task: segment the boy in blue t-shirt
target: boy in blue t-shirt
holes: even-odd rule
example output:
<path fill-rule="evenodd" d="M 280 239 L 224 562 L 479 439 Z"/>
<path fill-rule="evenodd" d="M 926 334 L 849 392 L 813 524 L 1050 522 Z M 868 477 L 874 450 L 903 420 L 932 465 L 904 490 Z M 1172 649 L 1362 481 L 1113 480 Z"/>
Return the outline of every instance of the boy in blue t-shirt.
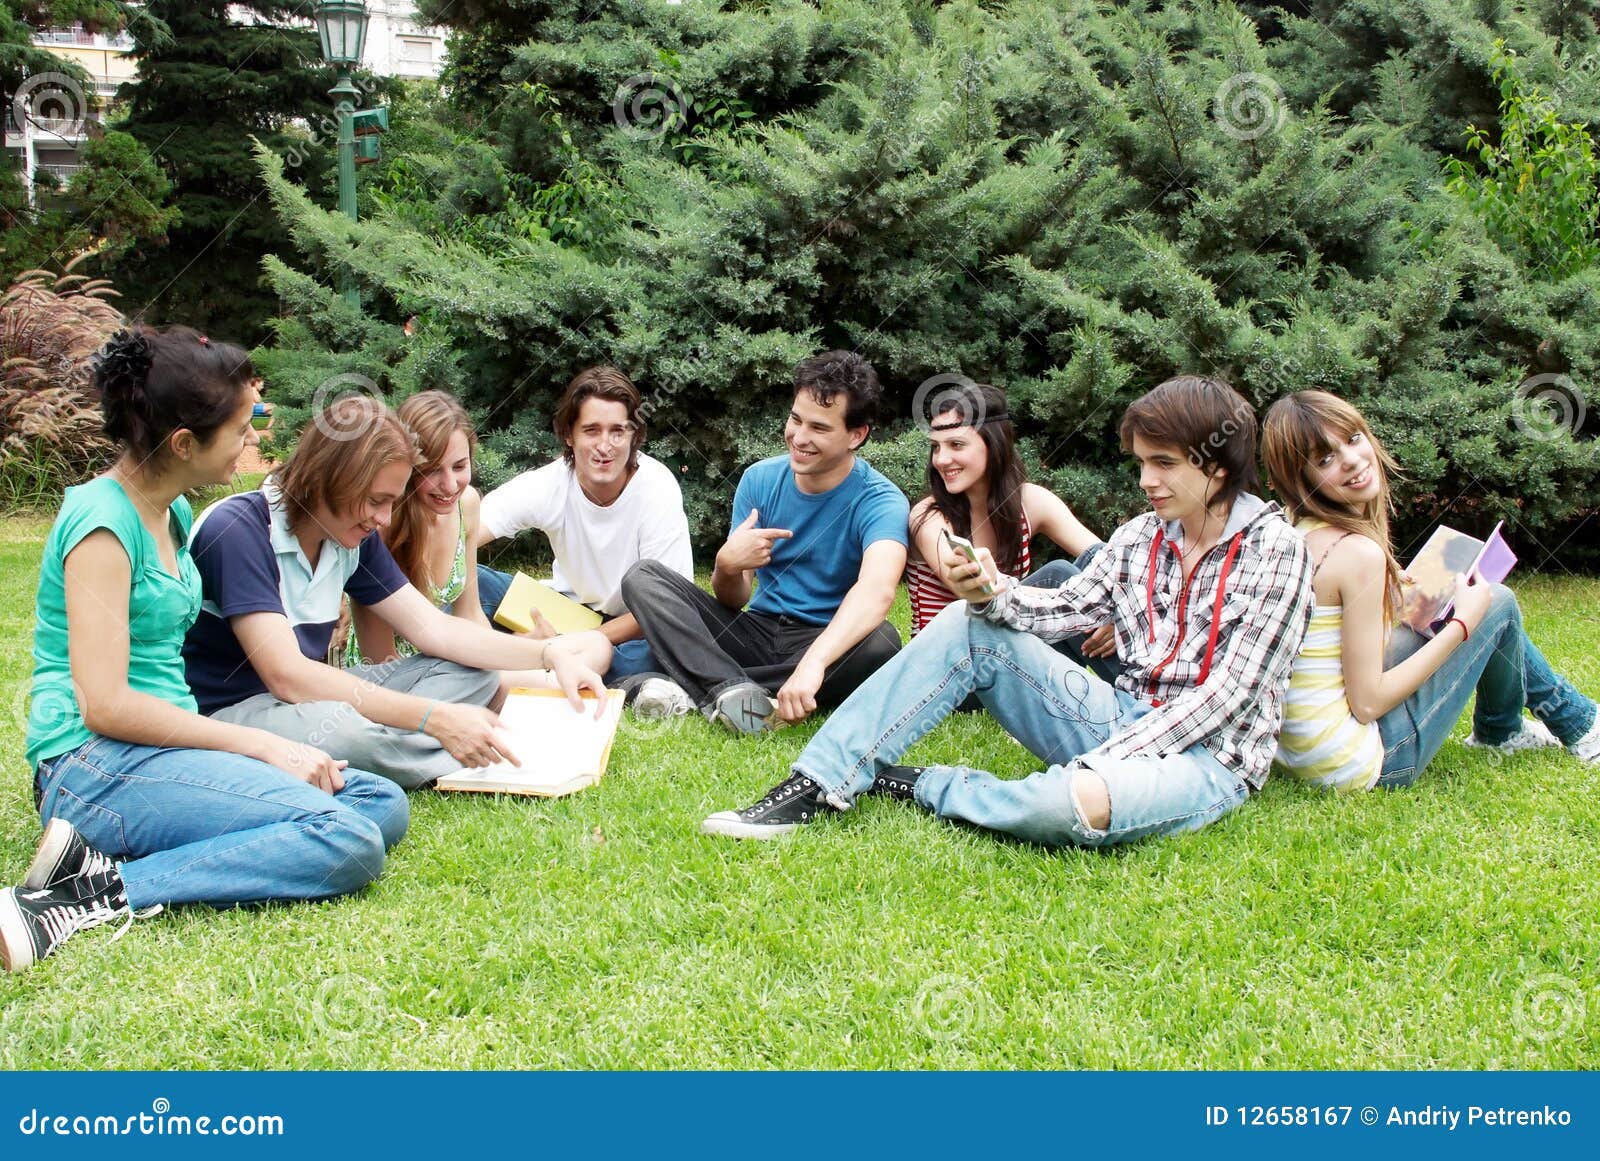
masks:
<path fill-rule="evenodd" d="M 717 554 L 710 595 L 656 561 L 640 561 L 623 580 L 623 595 L 666 674 L 639 682 L 634 709 L 640 717 L 663 717 L 695 708 L 738 733 L 760 733 L 776 719 L 801 722 L 820 706 L 836 705 L 900 649 L 899 633 L 885 620 L 905 564 L 909 504 L 898 488 L 854 453 L 869 437 L 881 393 L 875 370 L 863 357 L 838 350 L 803 361 L 796 367 L 794 399 L 784 432 L 789 454 L 762 461 L 746 470 L 736 490 L 729 537 Z"/>

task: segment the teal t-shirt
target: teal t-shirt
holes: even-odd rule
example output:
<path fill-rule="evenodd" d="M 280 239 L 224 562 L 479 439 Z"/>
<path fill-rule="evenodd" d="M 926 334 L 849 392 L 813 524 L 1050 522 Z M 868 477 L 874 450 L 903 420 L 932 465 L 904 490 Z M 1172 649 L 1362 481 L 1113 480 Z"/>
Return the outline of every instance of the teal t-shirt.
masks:
<path fill-rule="evenodd" d="M 104 476 L 68 489 L 45 546 L 40 575 L 33 652 L 32 702 L 28 718 L 26 759 L 30 768 L 86 744 L 93 736 L 84 723 L 71 679 L 64 587 L 64 560 L 85 537 L 104 527 L 117 537 L 130 561 L 128 682 L 132 688 L 193 712 L 198 710 L 185 678 L 182 645 L 201 607 L 201 579 L 187 547 L 193 510 L 182 496 L 171 505 L 169 519 L 180 571 L 176 577 L 166 571 L 157 547 L 118 480 Z"/>

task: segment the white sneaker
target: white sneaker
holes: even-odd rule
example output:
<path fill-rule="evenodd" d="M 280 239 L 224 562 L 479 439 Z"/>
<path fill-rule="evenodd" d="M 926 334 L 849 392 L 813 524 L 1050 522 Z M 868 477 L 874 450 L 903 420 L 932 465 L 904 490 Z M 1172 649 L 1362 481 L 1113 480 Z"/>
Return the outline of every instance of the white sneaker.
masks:
<path fill-rule="evenodd" d="M 1525 750 L 1561 746 L 1560 742 L 1542 722 L 1536 719 L 1524 718 L 1520 732 L 1503 742 L 1496 745 L 1488 745 L 1478 741 L 1475 733 L 1469 736 L 1465 743 L 1468 747 L 1491 749 L 1503 754 L 1510 754 Z"/>
<path fill-rule="evenodd" d="M 642 720 L 662 720 L 686 715 L 695 709 L 694 702 L 681 686 L 667 678 L 647 678 L 640 686 L 633 704 L 633 711 L 636 717 Z"/>
<path fill-rule="evenodd" d="M 1587 733 L 1572 743 L 1568 748 L 1573 755 L 1581 760 L 1591 763 L 1600 764 L 1600 714 L 1597 714 L 1596 720 Z"/>

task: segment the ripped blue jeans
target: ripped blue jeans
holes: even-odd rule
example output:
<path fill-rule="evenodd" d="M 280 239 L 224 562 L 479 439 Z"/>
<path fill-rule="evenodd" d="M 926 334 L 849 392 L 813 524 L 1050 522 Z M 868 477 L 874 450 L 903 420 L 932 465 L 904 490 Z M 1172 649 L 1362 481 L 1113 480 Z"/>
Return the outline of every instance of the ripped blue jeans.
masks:
<path fill-rule="evenodd" d="M 942 818 L 962 821 L 1044 845 L 1102 846 L 1199 829 L 1236 808 L 1249 796 L 1244 780 L 1199 746 L 1166 757 L 1080 759 L 1151 710 L 1150 704 L 1114 687 L 1033 636 L 971 617 L 959 601 L 940 613 L 911 643 L 878 670 L 833 713 L 795 761 L 794 770 L 811 778 L 839 802 L 849 801 L 870 787 L 877 771 L 893 763 L 973 692 L 1005 730 L 1047 766 L 1021 780 L 1000 780 L 990 773 L 961 766 L 931 766 L 916 783 L 915 802 Z M 1103 830 L 1088 825 L 1072 790 L 1073 775 L 1088 767 L 1103 779 L 1110 799 L 1110 825 Z"/>

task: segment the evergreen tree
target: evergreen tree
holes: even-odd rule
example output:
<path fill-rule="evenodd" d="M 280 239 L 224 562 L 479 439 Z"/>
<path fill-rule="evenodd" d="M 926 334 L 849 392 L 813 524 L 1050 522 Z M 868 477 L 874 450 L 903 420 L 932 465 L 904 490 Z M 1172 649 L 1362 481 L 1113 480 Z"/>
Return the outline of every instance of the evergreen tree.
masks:
<path fill-rule="evenodd" d="M 124 293 L 123 308 L 152 322 L 179 321 L 248 342 L 258 342 L 277 303 L 260 270 L 263 255 L 287 248 L 286 232 L 272 213 L 250 155 L 252 136 L 300 163 L 292 170 L 295 182 L 319 190 L 329 168 L 330 143 L 324 147 L 334 74 L 321 64 L 315 30 L 283 23 L 301 7 L 277 0 L 230 4 L 220 0 L 150 0 L 147 10 L 172 29 L 170 38 L 154 37 L 143 22 L 132 25 L 140 76 L 118 95 L 129 104 L 124 128 L 154 154 L 174 183 L 182 222 L 168 232 L 168 246 L 130 253 L 111 274 Z M 229 11 L 245 8 L 256 23 L 237 21 Z"/>
<path fill-rule="evenodd" d="M 1197 370 L 1226 376 L 1262 408 L 1287 391 L 1319 386 L 1356 400 L 1407 464 L 1402 541 L 1444 516 L 1469 529 L 1506 517 L 1526 548 L 1576 544 L 1568 534 L 1600 506 L 1600 454 L 1581 392 L 1600 370 L 1595 267 L 1556 275 L 1503 248 L 1444 188 L 1443 159 L 1496 114 L 1490 21 L 1522 42 L 1521 60 L 1582 121 L 1572 22 L 1558 38 L 1538 14 L 1460 0 L 1418 0 L 1428 20 L 1399 20 L 1399 5 L 1094 4 L 1091 0 L 1015 0 L 1008 4 L 780 0 L 732 9 L 604 4 L 581 21 L 576 0 L 491 0 L 438 14 L 474 40 L 475 91 L 433 106 L 427 141 L 396 153 L 373 177 L 374 218 L 355 227 L 312 206 L 263 151 L 268 186 L 303 258 L 270 266 L 287 314 L 263 360 L 289 398 L 309 402 L 324 377 L 356 370 L 400 395 L 425 385 L 453 388 L 479 410 L 490 445 L 521 465 L 551 454 L 547 415 L 562 383 L 587 362 L 615 361 L 637 378 L 649 401 L 652 451 L 679 468 L 701 538 L 720 536 L 736 471 L 771 445 L 795 360 L 824 346 L 852 346 L 878 365 L 907 436 L 886 429 L 867 453 L 904 468 L 920 453 L 911 412 L 925 379 L 956 372 L 1007 387 L 1039 470 L 1103 531 L 1141 509 L 1114 432 L 1125 403 L 1171 373 Z M 362 282 L 365 317 L 339 309 L 320 271 L 348 257 Z"/>

